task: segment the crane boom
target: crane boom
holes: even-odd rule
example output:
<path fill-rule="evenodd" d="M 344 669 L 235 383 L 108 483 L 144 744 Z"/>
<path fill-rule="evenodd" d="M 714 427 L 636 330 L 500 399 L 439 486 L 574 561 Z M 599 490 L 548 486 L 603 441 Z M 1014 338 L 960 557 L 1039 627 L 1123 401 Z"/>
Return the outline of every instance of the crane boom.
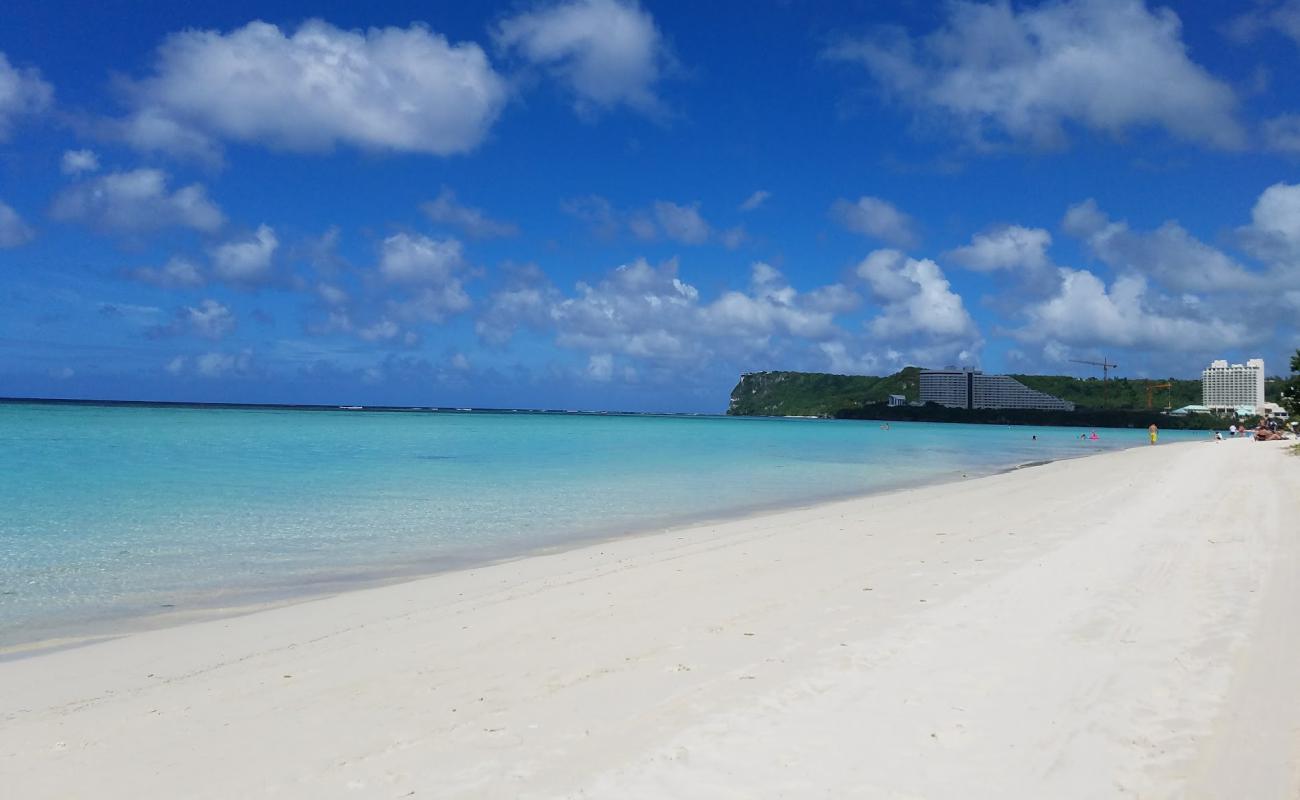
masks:
<path fill-rule="evenodd" d="M 1110 370 L 1117 368 L 1117 364 L 1109 362 L 1107 358 L 1103 357 L 1101 361 L 1070 359 L 1073 363 L 1078 363 L 1101 367 L 1103 371 L 1103 406 L 1108 406 L 1108 378 Z"/>

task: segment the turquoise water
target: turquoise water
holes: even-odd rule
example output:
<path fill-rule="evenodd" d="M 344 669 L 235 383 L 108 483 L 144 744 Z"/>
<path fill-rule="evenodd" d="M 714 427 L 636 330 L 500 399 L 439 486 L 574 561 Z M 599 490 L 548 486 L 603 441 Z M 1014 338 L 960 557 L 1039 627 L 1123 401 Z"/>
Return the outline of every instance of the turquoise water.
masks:
<path fill-rule="evenodd" d="M 873 422 L 769 419 L 488 413 L 424 413 L 0 404 L 0 645 L 91 631 L 147 614 L 239 603 L 395 573 L 425 572 L 572 542 L 770 506 L 790 505 L 1145 443 L 1145 431 L 1104 430 L 1099 441 L 1079 441 L 1079 429 L 893 423 L 888 431 Z M 1161 442 L 1206 435 L 1169 433 Z"/>

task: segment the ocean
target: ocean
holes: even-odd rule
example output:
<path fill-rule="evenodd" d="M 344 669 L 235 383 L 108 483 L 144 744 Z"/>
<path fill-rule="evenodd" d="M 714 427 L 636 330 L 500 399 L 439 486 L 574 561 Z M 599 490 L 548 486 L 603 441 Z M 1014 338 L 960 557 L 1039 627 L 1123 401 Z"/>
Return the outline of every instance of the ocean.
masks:
<path fill-rule="evenodd" d="M 0 647 L 122 630 L 175 615 L 265 602 L 511 557 L 592 539 L 660 529 L 682 523 L 990 473 L 1015 466 L 1146 444 L 1145 430 L 1099 430 L 1099 440 L 1079 439 L 1082 429 L 905 423 L 788 419 L 550 413 L 325 410 L 3 403 L 0 407 Z M 1161 443 L 1208 437 L 1206 432 L 1162 432 Z"/>

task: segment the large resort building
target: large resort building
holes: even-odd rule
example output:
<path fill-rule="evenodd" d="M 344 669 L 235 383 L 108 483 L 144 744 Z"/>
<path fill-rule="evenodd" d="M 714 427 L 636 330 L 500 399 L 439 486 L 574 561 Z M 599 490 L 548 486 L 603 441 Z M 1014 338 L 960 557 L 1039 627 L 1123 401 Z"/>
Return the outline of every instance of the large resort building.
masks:
<path fill-rule="evenodd" d="M 919 374 L 919 399 L 922 404 L 931 402 L 950 407 L 963 408 L 1065 410 L 1073 411 L 1075 407 L 1073 403 L 1030 388 L 1007 375 L 984 375 L 981 370 L 952 368 L 940 370 L 921 370 Z"/>
<path fill-rule="evenodd" d="M 1251 358 L 1244 364 L 1230 364 L 1225 360 L 1215 360 L 1202 373 L 1203 405 L 1214 412 L 1237 412 L 1248 407 L 1251 413 L 1258 413 L 1265 405 L 1265 387 L 1264 360 Z"/>

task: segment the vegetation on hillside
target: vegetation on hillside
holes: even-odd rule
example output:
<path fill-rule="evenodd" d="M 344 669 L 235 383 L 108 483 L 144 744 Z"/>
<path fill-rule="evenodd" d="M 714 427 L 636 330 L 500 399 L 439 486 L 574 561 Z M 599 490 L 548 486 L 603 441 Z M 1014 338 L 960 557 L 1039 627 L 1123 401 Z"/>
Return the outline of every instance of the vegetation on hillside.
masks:
<path fill-rule="evenodd" d="M 1115 378 L 1104 382 L 1099 378 L 1083 379 L 1065 376 L 1026 375 L 1018 374 L 1011 376 L 1029 387 L 1075 403 L 1080 408 L 1147 409 L 1147 387 L 1167 383 L 1171 384 L 1170 388 L 1153 388 L 1151 393 L 1152 409 L 1178 408 L 1192 404 L 1200 404 L 1202 400 L 1201 380 Z"/>
<path fill-rule="evenodd" d="M 908 367 L 892 375 L 882 377 L 781 371 L 749 373 L 743 376 L 732 392 L 728 414 L 766 416 L 853 416 L 846 413 L 884 403 L 890 394 L 902 394 L 910 403 L 919 399 L 918 367 Z M 1079 412 L 1096 411 L 1147 411 L 1147 386 L 1151 386 L 1151 411 L 1157 411 L 1202 403 L 1201 380 L 1117 378 L 1104 382 L 1099 378 L 1078 378 L 1066 376 L 1012 375 L 1028 387 L 1075 403 Z M 1287 405 L 1286 394 L 1290 386 L 1290 413 L 1300 416 L 1300 374 L 1294 374 L 1290 378 L 1274 377 L 1266 379 L 1266 400 Z M 1221 424 L 1214 420 L 1188 423 L 1192 428 Z M 1300 372 L 1300 350 L 1291 363 L 1293 374 Z M 1069 424 L 1099 425 L 1103 422 L 1076 422 Z M 1153 388 L 1162 383 L 1172 384 L 1169 388 Z M 894 419 L 908 418 L 904 416 L 890 416 Z"/>
<path fill-rule="evenodd" d="M 919 398 L 918 367 L 907 367 L 895 374 L 883 377 L 776 371 L 745 374 L 732 392 L 728 414 L 747 416 L 832 416 L 842 410 L 860 407 L 868 403 L 886 401 L 890 394 L 901 394 L 910 402 Z"/>

